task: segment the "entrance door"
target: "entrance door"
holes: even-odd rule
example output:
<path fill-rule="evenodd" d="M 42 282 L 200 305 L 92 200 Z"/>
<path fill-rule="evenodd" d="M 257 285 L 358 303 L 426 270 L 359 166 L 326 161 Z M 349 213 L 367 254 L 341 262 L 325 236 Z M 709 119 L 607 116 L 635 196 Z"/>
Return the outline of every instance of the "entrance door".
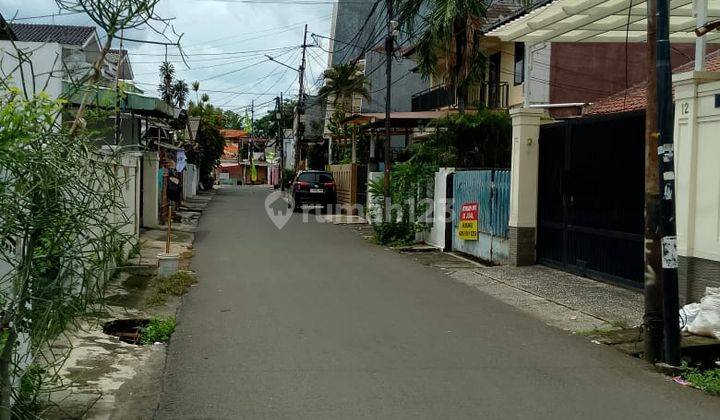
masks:
<path fill-rule="evenodd" d="M 541 127 L 540 144 L 537 253 L 539 262 L 559 267 L 577 274 L 620 282 L 635 287 L 641 287 L 643 280 L 644 175 L 644 115 L 635 113 L 596 118 L 579 118 Z"/>

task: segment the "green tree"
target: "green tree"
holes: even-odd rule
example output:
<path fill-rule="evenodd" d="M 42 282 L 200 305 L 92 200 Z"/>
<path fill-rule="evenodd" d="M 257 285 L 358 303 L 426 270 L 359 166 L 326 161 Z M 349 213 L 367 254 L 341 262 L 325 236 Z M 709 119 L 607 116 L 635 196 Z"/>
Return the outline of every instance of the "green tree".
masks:
<path fill-rule="evenodd" d="M 231 110 L 227 110 L 223 112 L 224 118 L 224 129 L 243 129 L 242 119 L 239 114 Z"/>
<path fill-rule="evenodd" d="M 161 82 L 158 86 L 158 91 L 160 95 L 162 100 L 166 102 L 167 104 L 172 105 L 174 101 L 173 81 L 175 73 L 174 65 L 168 62 L 164 62 L 160 65 L 159 70 Z"/>
<path fill-rule="evenodd" d="M 431 125 L 436 129 L 432 134 L 422 141 L 414 143 L 410 151 L 411 155 L 410 160 L 432 165 L 438 167 L 450 167 L 467 168 L 474 167 L 497 168 L 506 168 L 510 167 L 511 151 L 512 125 L 510 117 L 506 111 L 484 109 L 475 114 L 457 114 L 433 121 Z"/>
<path fill-rule="evenodd" d="M 416 22 L 421 19 L 424 23 L 424 27 L 415 46 L 419 70 L 422 76 L 453 86 L 457 89 L 458 107 L 461 113 L 465 112 L 467 96 L 469 86 L 483 80 L 486 61 L 486 57 L 479 44 L 478 39 L 488 4 L 487 0 L 399 0 L 399 14 L 401 23 L 412 34 L 416 28 Z"/>
<path fill-rule="evenodd" d="M 320 96 L 334 96 L 333 105 L 342 105 L 347 109 L 351 109 L 353 98 L 359 95 L 369 101 L 370 100 L 369 81 L 355 62 L 336 65 L 326 70 L 323 74 L 325 82 L 318 92 Z"/>
<path fill-rule="evenodd" d="M 225 117 L 222 109 L 214 107 L 212 104 L 205 103 L 202 105 L 189 108 L 189 116 L 201 118 L 197 136 L 192 141 L 188 140 L 183 146 L 186 151 L 188 162 L 194 164 L 198 167 L 201 182 L 206 189 L 212 187 L 212 173 L 219 163 L 220 158 L 224 152 L 225 140 L 219 131 L 225 126 Z"/>
<path fill-rule="evenodd" d="M 272 138 L 276 138 L 278 126 L 277 122 L 276 109 L 271 109 L 263 116 L 255 121 L 255 133 L 257 137 Z M 283 129 L 288 129 L 293 127 L 294 109 L 297 103 L 296 101 L 287 99 L 283 102 L 281 111 L 282 125 Z"/>
<path fill-rule="evenodd" d="M 194 81 L 192 84 L 192 89 L 195 93 L 196 98 L 196 102 L 200 103 L 199 102 L 199 98 L 198 94 L 200 87 L 200 82 L 198 81 Z"/>
<path fill-rule="evenodd" d="M 174 101 L 175 105 L 181 109 L 183 109 L 185 106 L 189 92 L 188 84 L 183 80 L 178 80 L 173 83 L 172 88 L 172 94 Z"/>

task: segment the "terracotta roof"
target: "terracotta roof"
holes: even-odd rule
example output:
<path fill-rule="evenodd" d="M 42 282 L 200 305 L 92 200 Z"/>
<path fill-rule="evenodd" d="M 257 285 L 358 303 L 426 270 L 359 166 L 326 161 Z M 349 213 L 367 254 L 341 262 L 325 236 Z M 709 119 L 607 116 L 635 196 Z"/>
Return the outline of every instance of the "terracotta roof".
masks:
<path fill-rule="evenodd" d="M 91 36 L 95 34 L 95 28 L 90 26 L 48 25 L 50 24 L 24 24 L 12 23 L 10 26 L 18 41 L 25 42 L 52 42 L 67 45 L 74 45 L 81 46 L 85 44 Z"/>
<path fill-rule="evenodd" d="M 647 82 L 644 81 L 624 90 L 597 101 L 583 109 L 583 115 L 595 115 L 634 111 L 644 110 L 646 107 Z M 720 71 L 720 50 L 711 53 L 706 56 L 706 71 Z M 692 71 L 694 67 L 694 60 L 673 69 L 673 73 L 682 73 Z"/>
<path fill-rule="evenodd" d="M 220 130 L 221 134 L 224 138 L 229 140 L 232 139 L 249 138 L 249 135 L 244 130 L 230 129 L 222 129 L 224 130 Z"/>

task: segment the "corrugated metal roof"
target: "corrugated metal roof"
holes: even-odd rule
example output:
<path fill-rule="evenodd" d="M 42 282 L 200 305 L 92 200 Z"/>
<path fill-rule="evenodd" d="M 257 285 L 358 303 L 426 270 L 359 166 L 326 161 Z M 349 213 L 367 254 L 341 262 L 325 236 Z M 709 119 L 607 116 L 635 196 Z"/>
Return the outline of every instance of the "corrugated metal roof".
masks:
<path fill-rule="evenodd" d="M 48 24 L 27 24 L 11 23 L 10 26 L 18 41 L 25 42 L 49 42 L 70 45 L 83 46 L 95 33 L 95 28 L 91 26 L 50 25 Z"/>

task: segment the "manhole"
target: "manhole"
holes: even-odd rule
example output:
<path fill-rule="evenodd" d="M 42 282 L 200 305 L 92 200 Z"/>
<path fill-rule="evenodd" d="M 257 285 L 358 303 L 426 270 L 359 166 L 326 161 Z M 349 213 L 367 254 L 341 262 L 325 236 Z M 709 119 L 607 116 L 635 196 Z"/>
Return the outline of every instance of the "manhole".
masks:
<path fill-rule="evenodd" d="M 121 341 L 132 344 L 139 344 L 141 337 L 141 330 L 149 323 L 149 319 L 122 319 L 108 322 L 103 325 L 103 332 L 109 335 L 118 337 Z"/>

